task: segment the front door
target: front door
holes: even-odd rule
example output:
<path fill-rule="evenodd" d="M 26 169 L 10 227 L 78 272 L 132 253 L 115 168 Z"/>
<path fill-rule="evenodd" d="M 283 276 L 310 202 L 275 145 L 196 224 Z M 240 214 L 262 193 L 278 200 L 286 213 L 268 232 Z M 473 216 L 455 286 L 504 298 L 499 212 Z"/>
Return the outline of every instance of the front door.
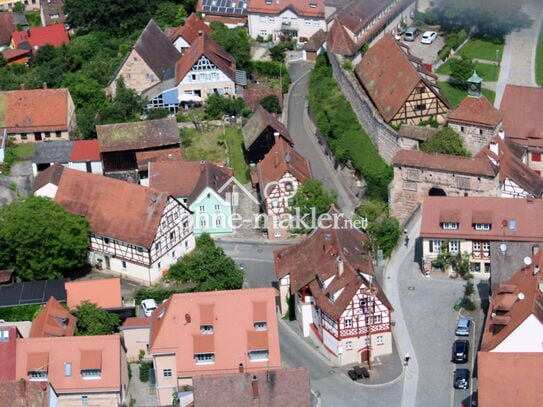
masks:
<path fill-rule="evenodd" d="M 370 350 L 366 349 L 361 352 L 361 363 L 367 363 L 369 358 L 369 351 Z"/>
<path fill-rule="evenodd" d="M 105 256 L 105 266 L 107 270 L 110 270 L 110 258 L 109 256 Z"/>

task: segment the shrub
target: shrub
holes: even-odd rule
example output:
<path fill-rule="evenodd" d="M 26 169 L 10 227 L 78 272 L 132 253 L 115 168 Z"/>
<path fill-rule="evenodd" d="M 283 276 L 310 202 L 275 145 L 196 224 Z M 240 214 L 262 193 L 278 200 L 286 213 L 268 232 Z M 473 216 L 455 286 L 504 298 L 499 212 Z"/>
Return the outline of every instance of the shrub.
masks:
<path fill-rule="evenodd" d="M 445 61 L 448 57 L 449 56 L 451 51 L 451 47 L 447 46 L 445 46 L 438 54 L 438 58 L 443 61 Z"/>
<path fill-rule="evenodd" d="M 13 322 L 18 321 L 32 321 L 37 314 L 41 309 L 40 305 L 22 305 L 24 306 L 19 306 L 0 308 L 0 319 L 7 321 Z"/>
<path fill-rule="evenodd" d="M 353 66 L 352 65 L 352 61 L 348 59 L 345 59 L 342 64 L 343 69 L 348 71 L 352 70 Z"/>
<path fill-rule="evenodd" d="M 153 366 L 152 362 L 141 361 L 139 364 L 139 377 L 141 382 L 145 383 L 149 381 L 150 377 L 150 370 Z"/>

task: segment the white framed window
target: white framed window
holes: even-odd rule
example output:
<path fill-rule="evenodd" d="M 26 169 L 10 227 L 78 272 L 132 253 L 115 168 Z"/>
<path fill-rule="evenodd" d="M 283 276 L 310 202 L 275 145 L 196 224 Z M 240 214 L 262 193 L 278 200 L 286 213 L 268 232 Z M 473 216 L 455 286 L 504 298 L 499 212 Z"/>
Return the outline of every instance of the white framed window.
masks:
<path fill-rule="evenodd" d="M 99 369 L 82 369 L 81 371 L 81 375 L 83 378 L 84 379 L 100 379 L 101 375 L 101 370 Z"/>
<path fill-rule="evenodd" d="M 106 237 L 103 237 L 103 241 L 105 245 L 109 245 L 110 243 L 110 239 Z"/>
<path fill-rule="evenodd" d="M 88 396 L 86 395 L 82 395 L 82 404 L 83 406 L 87 406 L 88 404 Z"/>
<path fill-rule="evenodd" d="M 486 241 L 482 243 L 482 247 L 483 251 L 488 252 L 490 251 L 490 243 Z"/>
<path fill-rule="evenodd" d="M 382 321 L 382 316 L 380 314 L 376 314 L 375 316 L 374 314 L 374 323 L 381 323 Z"/>
<path fill-rule="evenodd" d="M 260 34 L 260 36 L 265 38 L 269 35 L 268 34 L 267 30 L 260 30 L 259 36 Z"/>
<path fill-rule="evenodd" d="M 459 225 L 458 223 L 452 222 L 446 222 L 442 223 L 442 228 L 445 230 L 457 230 Z"/>
<path fill-rule="evenodd" d="M 163 377 L 166 378 L 171 378 L 172 376 L 172 369 L 163 369 Z"/>
<path fill-rule="evenodd" d="M 481 242 L 479 241 L 475 241 L 471 244 L 473 245 L 473 250 L 481 250 Z"/>
<path fill-rule="evenodd" d="M 353 346 L 352 341 L 351 342 L 350 340 L 345 342 L 345 349 L 348 350 L 352 350 Z"/>
<path fill-rule="evenodd" d="M 204 219 L 200 219 L 200 227 L 206 227 L 206 220 Z"/>
<path fill-rule="evenodd" d="M 218 204 L 217 203 L 214 207 L 215 211 L 220 211 L 220 205 Z"/>
<path fill-rule="evenodd" d="M 440 252 L 441 250 L 441 240 L 430 240 L 430 252 Z"/>
<path fill-rule="evenodd" d="M 0 330 L 0 342 L 8 342 L 9 340 L 9 330 Z"/>
<path fill-rule="evenodd" d="M 265 23 L 267 20 L 266 16 L 261 15 L 259 18 L 259 20 L 261 23 Z"/>
<path fill-rule="evenodd" d="M 47 380 L 48 376 L 47 371 L 28 371 L 28 376 L 30 381 L 42 381 Z"/>
<path fill-rule="evenodd" d="M 268 17 L 268 23 L 274 23 L 275 21 L 275 17 Z"/>
<path fill-rule="evenodd" d="M 455 240 L 453 240 L 449 242 L 449 251 L 452 253 L 457 253 L 459 250 L 459 241 Z"/>
<path fill-rule="evenodd" d="M 268 350 L 254 350 L 248 352 L 249 360 L 252 361 L 267 361 L 269 358 L 269 354 Z"/>
<path fill-rule="evenodd" d="M 366 336 L 364 339 L 364 343 L 366 347 L 367 346 L 370 344 L 370 338 Z"/>
<path fill-rule="evenodd" d="M 383 335 L 379 335 L 376 337 L 376 341 L 377 345 L 384 344 L 384 337 Z"/>
<path fill-rule="evenodd" d="M 202 353 L 194 355 L 196 365 L 207 364 L 214 364 L 215 362 L 215 357 L 214 353 Z"/>
<path fill-rule="evenodd" d="M 475 230 L 478 231 L 489 231 L 491 228 L 491 224 L 487 223 L 475 223 L 474 226 Z"/>
<path fill-rule="evenodd" d="M 352 323 L 352 319 L 345 319 L 345 328 L 351 328 L 353 324 Z"/>
<path fill-rule="evenodd" d="M 265 321 L 256 321 L 258 322 L 254 322 L 254 326 L 256 331 L 263 331 L 267 330 L 267 322 Z"/>
<path fill-rule="evenodd" d="M 127 267 L 126 261 L 122 261 L 122 268 L 124 269 L 128 268 Z"/>
<path fill-rule="evenodd" d="M 221 218 L 216 218 L 215 222 L 215 226 L 217 227 L 221 227 Z"/>
<path fill-rule="evenodd" d="M 313 21 L 313 26 L 318 26 L 320 25 L 320 21 L 316 19 L 314 20 Z"/>
<path fill-rule="evenodd" d="M 209 324 L 205 324 L 200 326 L 201 333 L 202 335 L 206 335 L 213 334 L 214 331 L 213 326 L 214 325 Z"/>
<path fill-rule="evenodd" d="M 304 25 L 309 26 L 307 25 L 311 25 L 311 20 L 309 19 L 304 19 Z"/>

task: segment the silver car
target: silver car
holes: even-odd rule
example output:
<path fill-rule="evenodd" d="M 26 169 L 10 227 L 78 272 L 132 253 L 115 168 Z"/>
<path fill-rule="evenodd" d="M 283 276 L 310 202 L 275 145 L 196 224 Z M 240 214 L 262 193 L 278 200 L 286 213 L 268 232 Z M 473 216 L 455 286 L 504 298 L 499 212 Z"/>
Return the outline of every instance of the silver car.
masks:
<path fill-rule="evenodd" d="M 455 334 L 458 336 L 469 336 L 470 332 L 469 333 L 471 323 L 471 319 L 464 317 L 460 317 L 457 323 Z"/>

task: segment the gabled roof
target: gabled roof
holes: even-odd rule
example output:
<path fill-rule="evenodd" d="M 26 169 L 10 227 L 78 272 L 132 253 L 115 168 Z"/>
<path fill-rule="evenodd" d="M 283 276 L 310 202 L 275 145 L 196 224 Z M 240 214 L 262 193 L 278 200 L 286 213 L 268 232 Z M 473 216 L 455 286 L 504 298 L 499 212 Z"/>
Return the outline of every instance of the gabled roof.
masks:
<path fill-rule="evenodd" d="M 403 105 L 419 83 L 423 82 L 448 107 L 448 101 L 440 92 L 431 73 L 426 70 L 420 59 L 409 54 L 409 48 L 398 43 L 391 34 L 385 34 L 379 41 L 369 48 L 355 68 L 354 72 L 383 117 L 387 122 L 393 119 Z"/>
<path fill-rule="evenodd" d="M 226 198 L 227 192 L 231 192 L 231 188 L 224 188 L 219 194 L 219 191 L 233 175 L 233 171 L 231 168 L 220 166 L 209 162 L 205 162 L 200 164 L 203 169 L 200 173 L 198 181 L 188 197 L 188 203 L 190 204 L 195 201 L 206 188 L 210 188 L 216 192 L 224 198 Z"/>
<path fill-rule="evenodd" d="M 488 127 L 494 129 L 502 122 L 502 113 L 492 105 L 484 95 L 478 97 L 467 96 L 463 100 L 453 111 L 448 114 L 447 121 L 463 124 Z"/>
<path fill-rule="evenodd" d="M 243 98 L 247 107 L 253 111 L 257 110 L 260 105 L 260 100 L 266 96 L 273 95 L 277 96 L 279 103 L 280 107 L 283 108 L 283 97 L 282 90 L 278 88 L 245 88 L 243 91 Z"/>
<path fill-rule="evenodd" d="M 120 308 L 123 306 L 122 299 L 120 278 L 105 278 L 105 279 L 73 281 L 64 283 L 67 294 L 67 305 L 72 310 L 84 301 L 88 301 L 96 304 L 100 307 L 105 309 L 110 308 Z"/>
<path fill-rule="evenodd" d="M 337 9 L 338 20 L 355 35 L 360 32 L 364 28 L 369 25 L 374 18 L 378 17 L 379 13 L 383 11 L 392 1 L 372 0 L 353 0 L 347 4 L 345 4 Z"/>
<path fill-rule="evenodd" d="M 97 139 L 91 140 L 75 140 L 73 148 L 72 153 L 70 157 L 70 161 L 74 162 L 83 161 L 100 161 L 100 152 L 99 143 Z"/>
<path fill-rule="evenodd" d="M 175 66 L 175 82 L 177 83 L 181 82 L 192 68 L 203 55 L 212 62 L 221 71 L 229 78 L 233 81 L 235 81 L 235 60 L 232 56 L 209 37 L 206 33 L 201 33 L 191 45 L 191 46 L 182 56 L 177 62 Z"/>
<path fill-rule="evenodd" d="M 36 164 L 53 163 L 68 163 L 74 147 L 74 141 L 58 140 L 60 141 L 53 141 L 45 143 L 37 143 L 32 158 L 32 162 Z"/>
<path fill-rule="evenodd" d="M 420 233 L 421 238 L 462 239 L 472 240 L 538 242 L 543 241 L 540 223 L 533 220 L 539 219 L 543 209 L 543 200 L 537 199 L 482 197 L 431 197 L 426 197 L 422 205 L 422 217 Z M 457 230 L 444 230 L 440 224 L 444 222 L 453 222 L 459 224 Z M 487 223 L 491 225 L 490 230 L 486 231 L 476 231 L 473 225 L 477 223 Z M 509 224 L 511 220 L 515 221 L 514 229 L 510 229 Z"/>
<path fill-rule="evenodd" d="M 500 106 L 500 110 L 503 114 L 503 127 L 507 136 L 524 145 L 536 145 L 541 147 L 543 144 L 543 121 L 540 108 L 543 104 L 543 89 L 538 87 L 532 87 L 513 85 L 506 85 Z"/>
<path fill-rule="evenodd" d="M 0 381 L 0 399 L 5 406 L 36 406 L 44 407 L 49 406 L 49 392 L 47 382 L 39 381 L 29 381 L 27 376 L 21 380 Z"/>
<path fill-rule="evenodd" d="M 19 31 L 12 33 L 12 39 L 16 48 L 19 48 L 20 45 L 26 42 L 34 50 L 47 44 L 54 46 L 60 46 L 69 43 L 70 40 L 67 32 L 63 24 L 56 24 L 43 27 L 32 27 L 25 31 Z"/>
<path fill-rule="evenodd" d="M 327 35 L 327 50 L 333 53 L 338 54 L 345 56 L 350 56 L 355 54 L 358 48 L 340 21 L 336 18 L 333 22 L 331 27 Z"/>
<path fill-rule="evenodd" d="M 309 160 L 301 155 L 283 139 L 278 139 L 271 149 L 257 165 L 257 172 L 260 186 L 263 190 L 269 183 L 279 181 L 287 172 L 294 176 L 301 184 L 307 179 L 312 177 L 312 174 Z"/>
<path fill-rule="evenodd" d="M 151 317 L 150 354 L 175 353 L 178 376 L 196 376 L 201 374 L 237 372 L 240 364 L 244 364 L 247 371 L 278 368 L 281 364 L 276 310 L 274 305 L 278 291 L 272 287 L 266 288 L 174 294 L 154 311 Z M 215 363 L 211 365 L 196 365 L 194 355 L 198 353 L 211 353 L 215 353 Z M 262 362 L 248 361 L 248 352 L 252 350 L 263 350 L 268 349 L 268 360 Z M 201 325 L 213 325 L 213 334 L 202 335 Z M 253 323 L 261 321 L 266 323 L 266 330 L 257 331 Z"/>
<path fill-rule="evenodd" d="M 95 234 L 110 238 L 116 239 L 145 248 L 150 248 L 153 242 L 167 202 L 170 196 L 154 189 L 112 178 L 64 168 L 54 200 L 70 212 L 83 216 L 88 220 L 91 230 Z M 50 171 L 52 167 L 47 169 L 43 173 Z"/>
<path fill-rule="evenodd" d="M 220 375 L 203 375 L 193 378 L 194 404 L 198 406 L 216 406 L 227 407 L 250 406 L 254 404 L 255 396 L 255 390 L 258 397 L 258 405 L 270 407 L 283 407 L 288 406 L 311 407 L 311 397 L 309 373 L 306 367 L 285 369 L 275 369 L 251 373 L 236 373 Z"/>
<path fill-rule="evenodd" d="M 15 25 L 13 13 L 9 11 L 0 13 L 0 44 L 9 44 L 10 42 L 11 34 L 16 31 L 16 25 Z"/>
<path fill-rule="evenodd" d="M 26 90 L 6 91 L 0 92 L 0 127 L 7 127 L 8 133 L 13 132 L 19 133 L 24 132 L 67 130 L 70 118 L 68 116 L 68 108 L 71 97 L 68 89 L 37 89 L 33 90 Z"/>
<path fill-rule="evenodd" d="M 510 148 L 515 143 L 507 143 L 498 136 L 495 136 L 489 145 L 485 146 L 477 155 L 477 157 L 486 157 L 492 162 L 497 163 L 500 182 L 503 183 L 506 179 L 510 179 L 528 193 L 536 197 L 541 197 L 543 193 L 543 178 L 522 161 Z M 493 150 L 496 145 L 498 152 L 497 155 Z"/>
<path fill-rule="evenodd" d="M 394 156 L 392 161 L 395 167 L 399 167 L 403 166 L 461 174 L 486 176 L 487 177 L 495 177 L 497 170 L 490 161 L 484 158 L 473 158 L 434 153 L 430 153 L 416 150 L 399 150 Z"/>
<path fill-rule="evenodd" d="M 63 0 L 48 0 L 40 3 L 42 19 L 43 19 L 42 23 L 47 26 L 53 24 L 64 23 L 66 16 L 63 12 Z M 51 18 L 51 15 L 57 15 L 57 18 Z"/>
<path fill-rule="evenodd" d="M 64 170 L 65 169 L 64 165 L 56 164 L 51 166 L 45 170 L 39 173 L 38 174 L 35 179 L 31 190 L 35 193 L 36 192 L 43 187 L 48 184 L 52 184 L 53 185 L 58 186 Z"/>
<path fill-rule="evenodd" d="M 196 10 L 204 15 L 204 21 L 221 21 L 227 24 L 242 24 L 246 23 L 247 7 L 249 0 L 238 0 L 237 2 L 233 2 L 230 0 L 198 0 Z M 211 19 L 208 17 L 217 17 Z"/>
<path fill-rule="evenodd" d="M 310 52 L 317 52 L 323 45 L 326 41 L 327 37 L 327 33 L 322 29 L 320 29 L 310 37 L 308 41 L 304 44 L 303 49 Z"/>
<path fill-rule="evenodd" d="M 289 274 L 290 278 L 291 292 L 297 292 L 308 285 L 318 307 L 333 319 L 337 320 L 345 310 L 361 286 L 369 287 L 369 279 L 372 279 L 371 285 L 376 291 L 376 297 L 386 306 L 392 310 L 391 305 L 375 278 L 371 258 L 364 245 L 367 236 L 359 230 L 347 227 L 330 228 L 326 229 L 319 227 L 304 241 L 274 251 L 276 278 L 280 279 Z M 342 289 L 341 293 L 334 302 L 330 302 L 327 295 L 336 293 Z M 320 283 L 329 279 L 334 276 L 333 281 L 324 289 Z M 343 272 L 339 272 L 339 262 L 343 262 Z"/>
<path fill-rule="evenodd" d="M 247 14 L 263 14 L 278 15 L 287 9 L 291 10 L 299 17 L 324 18 L 325 8 L 324 0 L 284 0 L 278 1 L 274 0 L 270 2 L 269 0 L 251 0 L 247 7 Z"/>
<path fill-rule="evenodd" d="M 29 50 L 18 49 L 14 49 L 8 48 L 1 52 L 3 56 L 6 60 L 8 65 L 11 63 L 23 63 L 27 62 L 31 54 Z M 5 13 L 0 13 L 0 17 L 3 14 Z"/>
<path fill-rule="evenodd" d="M 172 30 L 171 31 L 168 36 L 171 42 L 175 42 L 179 37 L 183 38 L 188 44 L 192 44 L 198 37 L 200 31 L 209 35 L 213 30 L 199 18 L 197 14 L 193 12 L 189 17 L 185 19 L 184 24 Z"/>
<path fill-rule="evenodd" d="M 179 161 L 183 159 L 181 155 L 181 151 L 179 147 L 171 148 L 157 150 L 141 151 L 136 152 L 136 158 L 138 170 L 143 171 L 147 171 L 149 163 L 153 162 L 168 161 Z"/>
<path fill-rule="evenodd" d="M 242 130 L 245 149 L 249 149 L 252 145 L 264 131 L 268 127 L 272 128 L 274 131 L 279 133 L 280 137 L 287 141 L 289 144 L 294 145 L 293 141 L 285 125 L 278 120 L 274 115 L 266 111 L 263 107 L 259 105 L 243 127 Z"/>
<path fill-rule="evenodd" d="M 101 153 L 117 151 L 138 150 L 167 146 L 172 146 L 179 145 L 179 132 L 175 118 L 165 118 L 163 119 L 151 120 L 135 122 L 110 124 L 106 125 L 97 125 L 96 128 Z"/>
<path fill-rule="evenodd" d="M 52 337 L 73 336 L 75 331 L 76 317 L 72 315 L 53 297 L 51 297 L 37 316 L 33 321 L 29 337 L 34 338 Z"/>
<path fill-rule="evenodd" d="M 176 62 L 179 58 L 180 54 L 167 37 L 163 33 L 155 22 L 151 19 L 141 34 L 134 46 L 134 48 L 145 62 L 153 71 L 161 81 L 174 77 L 174 69 Z"/>
<path fill-rule="evenodd" d="M 513 405 L 538 407 L 543 404 L 543 388 L 540 383 L 543 375 L 543 353 L 539 352 L 514 353 L 506 352 L 478 352 L 477 357 L 477 395 L 478 405 L 482 407 L 509 407 Z"/>
<path fill-rule="evenodd" d="M 104 392 L 119 392 L 123 383 L 122 374 L 123 365 L 121 355 L 122 349 L 119 335 L 101 335 L 93 336 L 54 337 L 46 338 L 30 338 L 17 340 L 17 378 L 28 378 L 28 371 L 46 371 L 48 381 L 58 394 L 69 393 Z M 94 377 L 91 381 L 82 377 L 81 371 L 86 369 L 100 369 L 100 377 Z M 71 363 L 71 375 L 65 375 L 67 363 Z"/>

